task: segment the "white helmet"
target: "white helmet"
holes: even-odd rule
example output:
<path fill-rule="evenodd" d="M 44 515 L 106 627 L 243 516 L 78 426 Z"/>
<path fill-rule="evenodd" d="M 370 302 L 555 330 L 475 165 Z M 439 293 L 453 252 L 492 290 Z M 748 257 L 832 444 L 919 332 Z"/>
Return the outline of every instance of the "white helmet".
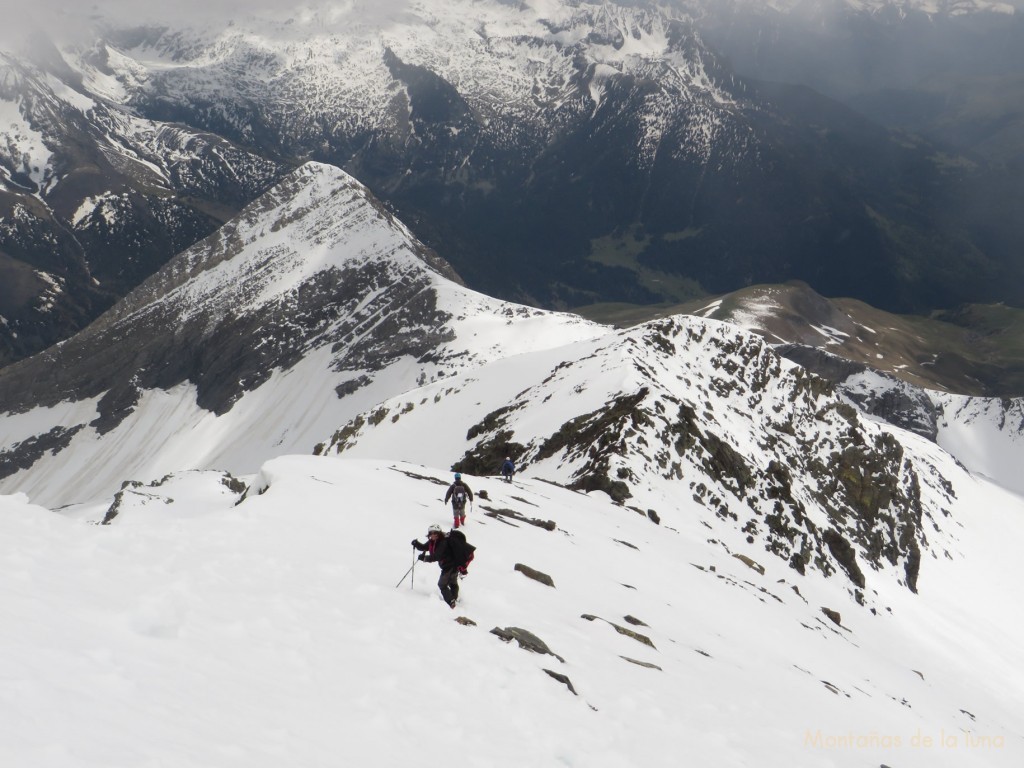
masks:
<path fill-rule="evenodd" d="M 443 534 L 443 530 L 439 524 L 433 524 L 428 527 L 427 532 L 428 536 L 433 533 Z"/>

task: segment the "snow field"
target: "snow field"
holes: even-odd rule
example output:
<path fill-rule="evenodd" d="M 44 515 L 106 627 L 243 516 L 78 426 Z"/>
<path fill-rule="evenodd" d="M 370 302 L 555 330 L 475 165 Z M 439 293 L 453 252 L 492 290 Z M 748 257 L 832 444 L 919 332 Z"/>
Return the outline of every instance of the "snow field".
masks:
<path fill-rule="evenodd" d="M 480 765 L 667 766 L 690 762 L 727 766 L 813 764 L 1010 765 L 1020 753 L 1020 624 L 1003 622 L 1001 635 L 981 621 L 990 605 L 973 606 L 975 561 L 991 528 L 1019 530 L 1020 520 L 986 512 L 961 539 L 965 560 L 933 561 L 922 568 L 922 594 L 894 586 L 880 597 L 893 609 L 876 616 L 854 606 L 841 579 L 801 578 L 765 557 L 765 577 L 706 542 L 608 503 L 601 493 L 587 496 L 528 479 L 507 485 L 495 479 L 467 478 L 474 490 L 487 489 L 492 501 L 476 500 L 466 531 L 478 551 L 456 612 L 436 596 L 437 566 L 417 564 L 414 588 L 395 585 L 412 563 L 411 537 L 423 539 L 427 525 L 451 521 L 442 499 L 450 474 L 420 466 L 288 455 L 265 464 L 241 505 L 215 473 L 182 473 L 158 487 L 129 490 L 112 525 L 94 526 L 105 505 L 71 509 L 63 516 L 30 505 L 21 497 L 0 497 L 0 563 L 8 577 L 0 588 L 9 618 L 0 630 L 0 724 L 0 762 L 36 766 L 329 766 L 340 758 L 370 765 L 399 765 L 422 758 L 448 738 Z M 492 627 L 527 628 L 566 660 L 530 653 L 489 633 Z M 483 514 L 485 506 L 558 522 L 554 532 L 514 521 L 515 527 Z M 909 746 L 914 734 L 958 734 L 959 750 Z M 552 576 L 554 590 L 513 571 L 519 562 Z M 966 746 L 965 729 L 1003 742 L 1001 747 Z M 648 636 L 656 650 L 616 631 L 608 621 Z M 851 734 L 864 744 L 843 749 L 825 740 Z M 821 604 L 842 611 L 843 629 L 821 615 Z M 577 697 L 542 669 L 568 675 Z M 979 483 L 979 502 L 1001 493 Z M 627 662 L 622 656 L 660 666 L 660 671 Z"/>

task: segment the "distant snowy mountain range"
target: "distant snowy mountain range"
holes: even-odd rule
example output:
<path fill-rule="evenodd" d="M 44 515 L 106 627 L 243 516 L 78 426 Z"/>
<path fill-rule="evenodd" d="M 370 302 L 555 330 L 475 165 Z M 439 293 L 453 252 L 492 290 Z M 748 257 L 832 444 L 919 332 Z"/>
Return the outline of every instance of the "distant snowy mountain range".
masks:
<path fill-rule="evenodd" d="M 25 357 L 73 334 L 170 258 L 223 223 L 280 176 L 283 166 L 206 132 L 144 119 L 85 89 L 44 38 L 36 35 L 27 42 L 41 66 L 0 50 L 0 285 L 0 365 Z"/>
<path fill-rule="evenodd" d="M 802 278 L 826 295 L 851 295 L 894 310 L 947 307 L 964 300 L 1020 299 L 1017 202 L 1024 199 L 1017 174 L 890 132 L 825 98 L 790 85 L 768 85 L 769 63 L 750 44 L 750 35 L 798 55 L 804 48 L 787 44 L 796 26 L 770 36 L 729 16 L 806 18 L 810 5 L 762 6 L 768 16 L 747 14 L 748 4 L 661 5 L 551 1 L 519 3 L 419 0 L 383 5 L 361 1 L 272 10 L 257 5 L 218 23 L 202 15 L 190 26 L 165 8 L 163 23 L 131 23 L 140 13 L 104 17 L 102 4 L 78 23 L 75 35 L 32 36 L 4 52 L 0 165 L 0 267 L 12 288 L 0 291 L 0 325 L 6 361 L 22 358 L 73 332 L 178 252 L 208 234 L 307 158 L 342 167 L 369 187 L 476 289 L 536 306 L 569 307 L 601 300 L 677 300 L 761 282 Z M 950 19 L 969 7 L 963 4 L 898 4 Z M 1018 18 L 990 4 L 977 4 L 978 17 Z M 826 37 L 803 36 L 815 50 L 837 48 Z M 986 56 L 1013 46 L 984 45 Z M 815 59 L 809 71 L 827 73 Z"/>

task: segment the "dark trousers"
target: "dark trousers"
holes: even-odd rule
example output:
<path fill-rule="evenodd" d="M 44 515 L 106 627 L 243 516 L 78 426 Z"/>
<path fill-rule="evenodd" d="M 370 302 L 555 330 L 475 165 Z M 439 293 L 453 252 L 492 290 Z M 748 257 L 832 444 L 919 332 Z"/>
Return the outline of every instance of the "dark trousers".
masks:
<path fill-rule="evenodd" d="M 458 567 L 453 567 L 442 569 L 438 584 L 442 596 L 446 603 L 450 603 L 458 598 L 459 589 L 458 578 Z"/>

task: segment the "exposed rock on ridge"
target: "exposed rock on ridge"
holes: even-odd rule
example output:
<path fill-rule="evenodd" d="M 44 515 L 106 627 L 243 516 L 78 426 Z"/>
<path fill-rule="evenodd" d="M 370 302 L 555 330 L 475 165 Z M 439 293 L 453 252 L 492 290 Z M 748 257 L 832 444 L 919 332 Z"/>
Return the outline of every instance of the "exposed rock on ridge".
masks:
<path fill-rule="evenodd" d="M 837 395 L 831 383 L 779 358 L 762 339 L 724 324 L 679 316 L 649 323 L 566 351 L 571 356 L 552 369 L 537 369 L 533 383 L 512 395 L 508 406 L 489 414 L 473 406 L 486 385 L 465 381 L 456 391 L 425 387 L 417 410 L 371 424 L 366 418 L 339 431 L 328 450 L 359 457 L 363 440 L 386 441 L 392 430 L 415 428 L 418 418 L 430 419 L 430 402 L 453 396 L 466 416 L 450 430 L 464 429 L 465 454 L 458 465 L 493 463 L 492 444 L 515 445 L 519 471 L 585 491 L 601 490 L 646 517 L 652 508 L 664 525 L 679 525 L 664 510 L 691 496 L 711 532 L 723 526 L 746 537 L 747 543 L 776 555 L 801 574 L 811 569 L 827 574 L 845 573 L 858 600 L 864 600 L 871 572 L 891 569 L 910 590 L 916 588 L 922 550 L 929 545 L 925 527 L 943 518 L 953 490 L 925 456 L 909 452 L 894 434 L 866 419 Z M 544 416 L 565 409 L 567 396 L 582 412 L 559 427 Z M 398 401 L 382 405 L 384 413 L 400 411 Z"/>
<path fill-rule="evenodd" d="M 97 427 L 104 432 L 116 426 L 144 389 L 169 389 L 185 381 L 197 385 L 199 405 L 218 414 L 227 411 L 242 393 L 260 385 L 274 369 L 288 369 L 316 344 L 337 346 L 336 366 L 371 371 L 400 355 L 422 356 L 443 341 L 446 315 L 438 310 L 425 274 L 436 267 L 452 278 L 453 272 L 425 250 L 408 253 L 402 272 L 391 269 L 406 241 L 399 238 L 375 252 L 365 243 L 362 257 L 315 264 L 298 250 L 305 243 L 320 243 L 325 258 L 369 217 L 378 216 L 400 227 L 373 203 L 359 184 L 326 166 L 307 165 L 277 186 L 217 233 L 181 254 L 75 339 L 0 373 L 0 403 L 9 411 L 104 395 Z M 365 333 L 377 321 L 386 324 L 377 335 Z M 382 305 L 365 299 L 379 294 Z M 317 214 L 322 205 L 332 216 Z M 289 237 L 274 237 L 285 229 Z"/>

